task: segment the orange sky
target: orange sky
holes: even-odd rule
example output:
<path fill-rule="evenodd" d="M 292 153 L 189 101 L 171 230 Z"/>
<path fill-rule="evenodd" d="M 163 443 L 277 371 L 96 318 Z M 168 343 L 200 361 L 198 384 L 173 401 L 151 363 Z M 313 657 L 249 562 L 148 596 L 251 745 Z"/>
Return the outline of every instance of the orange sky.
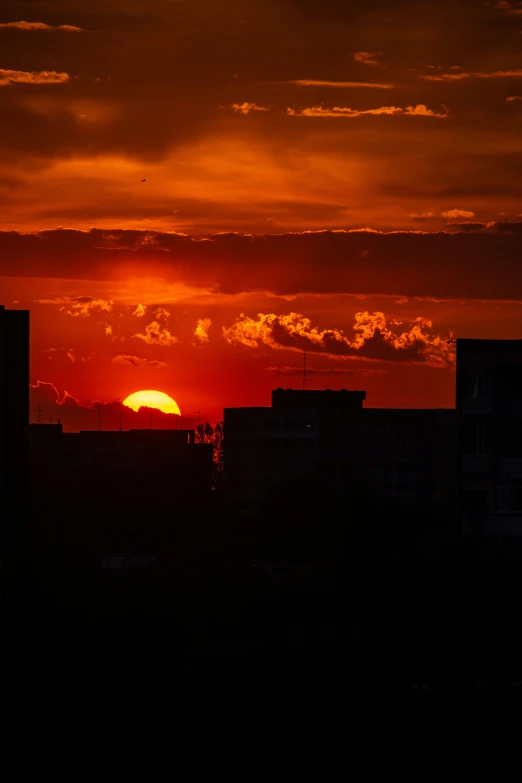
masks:
<path fill-rule="evenodd" d="M 309 388 L 366 388 L 369 405 L 452 405 L 454 397 L 454 363 L 449 336 L 522 338 L 522 3 L 367 0 L 361 4 L 308 0 L 110 0 L 95 5 L 73 0 L 5 0 L 0 13 L 0 302 L 32 311 L 32 380 L 48 383 L 33 391 L 34 400 L 70 427 L 98 426 L 92 401 L 111 402 L 141 388 L 158 388 L 175 398 L 188 422 L 197 415 L 216 419 L 224 406 L 268 404 L 271 387 L 299 386 L 303 349 L 309 352 Z"/>

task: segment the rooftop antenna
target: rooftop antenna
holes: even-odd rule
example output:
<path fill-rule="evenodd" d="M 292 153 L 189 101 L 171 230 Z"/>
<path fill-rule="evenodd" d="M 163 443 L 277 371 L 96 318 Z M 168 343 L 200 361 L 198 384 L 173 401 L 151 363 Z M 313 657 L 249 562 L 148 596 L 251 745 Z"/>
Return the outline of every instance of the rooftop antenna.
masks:
<path fill-rule="evenodd" d="M 38 415 L 37 422 L 39 425 L 41 422 L 42 407 L 41 403 L 38 403 L 36 408 L 35 411 Z"/>
<path fill-rule="evenodd" d="M 306 371 L 307 358 L 307 354 L 306 349 L 303 354 L 303 370 L 302 389 L 304 392 L 305 388 L 305 384 L 307 380 Z"/>
<path fill-rule="evenodd" d="M 117 400 L 119 416 L 119 430 L 121 433 L 122 429 L 122 425 L 121 408 L 120 399 L 118 398 Z"/>

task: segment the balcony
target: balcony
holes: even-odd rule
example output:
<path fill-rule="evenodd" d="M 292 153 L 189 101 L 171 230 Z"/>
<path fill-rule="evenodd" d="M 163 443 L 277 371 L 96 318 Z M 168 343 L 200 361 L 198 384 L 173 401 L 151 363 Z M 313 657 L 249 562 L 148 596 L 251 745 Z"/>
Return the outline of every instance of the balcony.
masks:
<path fill-rule="evenodd" d="M 461 461 L 460 466 L 463 473 L 477 474 L 478 473 L 486 473 L 490 472 L 490 459 L 488 455 L 466 454 L 461 455 Z"/>
<path fill-rule="evenodd" d="M 468 398 L 461 401 L 461 415 L 490 415 L 492 408 L 491 400 L 487 398 Z"/>
<path fill-rule="evenodd" d="M 510 476 L 514 478 L 522 478 L 522 457 L 511 457 L 502 459 L 500 465 L 500 471 L 503 476 Z"/>

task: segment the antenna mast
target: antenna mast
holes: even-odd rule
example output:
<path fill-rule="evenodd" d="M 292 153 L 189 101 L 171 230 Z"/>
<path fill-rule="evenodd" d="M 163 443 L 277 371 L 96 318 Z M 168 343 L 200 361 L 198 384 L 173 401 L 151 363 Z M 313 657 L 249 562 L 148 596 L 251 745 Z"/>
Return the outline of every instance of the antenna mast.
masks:
<path fill-rule="evenodd" d="M 122 427 L 121 408 L 120 399 L 118 398 L 117 400 L 119 416 L 119 430 L 120 432 L 122 431 Z"/>
<path fill-rule="evenodd" d="M 42 406 L 39 402 L 35 411 L 38 415 L 37 422 L 39 425 L 41 422 Z"/>
<path fill-rule="evenodd" d="M 303 370 L 302 389 L 304 392 L 305 388 L 305 384 L 307 380 L 306 371 L 307 358 L 307 354 L 306 349 L 303 354 Z"/>

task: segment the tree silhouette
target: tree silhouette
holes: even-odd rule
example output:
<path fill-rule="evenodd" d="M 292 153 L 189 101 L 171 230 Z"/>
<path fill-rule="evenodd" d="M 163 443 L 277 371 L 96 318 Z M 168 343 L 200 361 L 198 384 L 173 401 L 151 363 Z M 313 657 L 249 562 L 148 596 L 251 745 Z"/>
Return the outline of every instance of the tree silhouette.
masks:
<path fill-rule="evenodd" d="M 216 490 L 221 488 L 223 480 L 223 469 L 224 463 L 223 452 L 224 430 L 223 421 L 217 421 L 213 427 L 209 421 L 198 423 L 195 428 L 195 439 L 196 443 L 208 443 L 213 445 L 213 488 Z"/>

